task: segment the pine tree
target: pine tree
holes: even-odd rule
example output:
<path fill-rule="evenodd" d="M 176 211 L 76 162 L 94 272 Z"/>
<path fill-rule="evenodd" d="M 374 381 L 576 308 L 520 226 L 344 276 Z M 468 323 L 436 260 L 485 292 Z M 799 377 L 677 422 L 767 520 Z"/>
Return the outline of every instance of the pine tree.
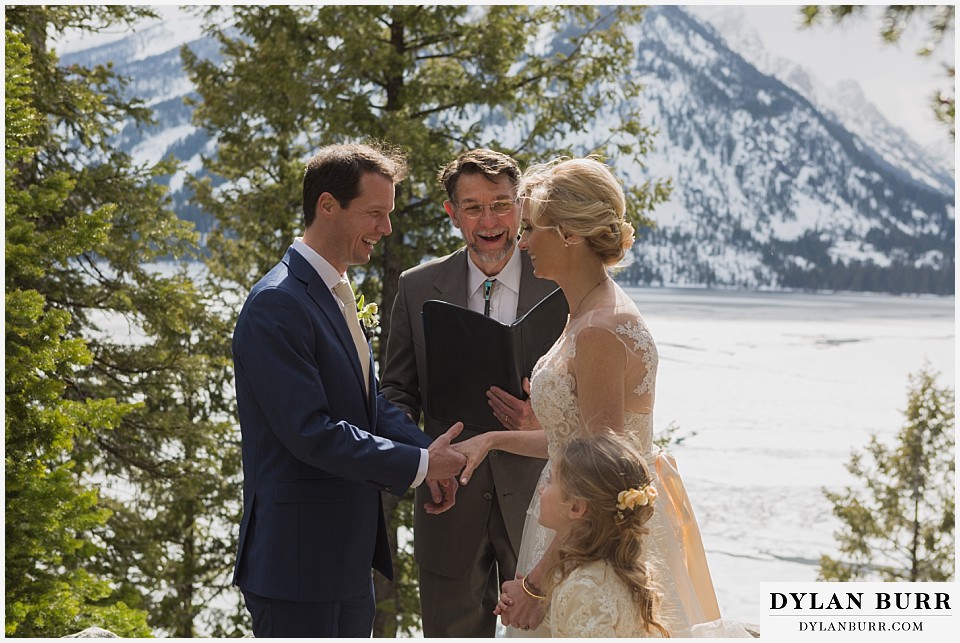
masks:
<path fill-rule="evenodd" d="M 280 258 L 302 225 L 301 186 L 304 163 L 321 145 L 378 138 L 403 147 L 411 160 L 411 178 L 400 186 L 392 219 L 394 233 L 378 243 L 372 261 L 352 274 L 366 300 L 379 302 L 386 333 L 399 272 L 430 256 L 445 254 L 459 244 L 441 204 L 445 197 L 436 181 L 437 170 L 467 148 L 486 146 L 514 155 L 523 165 L 561 154 L 599 153 L 623 167 L 640 161 L 651 145 L 651 132 L 640 123 L 637 98 L 641 87 L 633 76 L 636 50 L 626 31 L 643 16 L 639 7 L 464 5 L 325 6 L 216 7 L 207 10 L 206 30 L 221 43 L 222 61 L 203 60 L 184 48 L 184 64 L 199 93 L 194 119 L 217 138 L 216 154 L 204 162 L 210 178 L 192 182 L 196 202 L 217 220 L 208 242 L 211 272 L 223 280 L 221 287 L 243 293 Z M 399 598 L 378 575 L 376 591 L 382 603 L 373 634 L 393 637 L 399 616 L 418 613 L 415 581 L 402 578 Z M 641 185 L 627 185 L 634 221 L 667 195 L 668 183 L 650 180 Z M 386 495 L 387 520 L 394 522 L 398 502 Z"/>
<path fill-rule="evenodd" d="M 98 493 L 84 477 L 90 470 L 71 457 L 75 446 L 93 441 L 94 432 L 114 429 L 131 407 L 110 399 L 64 400 L 64 392 L 76 386 L 75 372 L 91 364 L 92 356 L 83 339 L 66 337 L 71 314 L 48 306 L 44 295 L 24 284 L 44 278 L 41 262 L 25 262 L 22 257 L 35 253 L 50 261 L 61 261 L 81 250 L 99 247 L 103 223 L 95 214 L 71 229 L 47 230 L 45 235 L 36 235 L 36 224 L 61 207 L 71 194 L 72 182 L 66 174 L 50 174 L 25 189 L 19 185 L 23 172 L 30 169 L 36 151 L 30 144 L 41 125 L 40 115 L 33 106 L 35 73 L 29 49 L 21 34 L 7 30 L 5 46 L 5 209 L 6 213 L 5 368 L 5 635 L 10 636 L 62 636 L 95 624 L 126 636 L 149 636 L 145 614 L 116 600 L 110 581 L 86 570 L 99 550 L 89 539 L 92 530 L 106 523 L 110 513 L 98 504 Z"/>
<path fill-rule="evenodd" d="M 823 580 L 844 581 L 879 578 L 885 581 L 950 581 L 954 575 L 955 472 L 954 449 L 954 394 L 952 389 L 938 387 L 935 374 L 925 368 L 910 377 L 911 388 L 909 392 L 904 424 L 894 445 L 888 446 L 873 435 L 864 453 L 854 453 L 847 468 L 860 484 L 837 493 L 824 490 L 833 507 L 833 513 L 841 522 L 841 529 L 836 533 L 842 558 L 821 557 L 819 578 Z"/>
<path fill-rule="evenodd" d="M 191 226 L 176 217 L 157 179 L 176 170 L 173 161 L 139 165 L 118 149 L 114 140 L 124 126 L 150 124 L 150 111 L 127 95 L 125 83 L 108 66 L 63 68 L 47 39 L 70 28 L 95 30 L 134 22 L 153 13 L 134 6 L 63 5 L 6 7 L 7 42 L 18 39 L 30 61 L 29 103 L 33 128 L 16 143 L 31 152 L 7 161 L 7 198 L 18 206 L 7 208 L 6 293 L 33 292 L 30 315 L 59 333 L 73 353 L 55 372 L 66 378 L 67 363 L 73 365 L 62 393 L 66 403 L 93 410 L 84 419 L 88 428 L 69 444 L 60 440 L 62 466 L 101 488 L 98 522 L 87 521 L 73 533 L 86 557 L 84 567 L 96 577 L 112 579 L 110 599 L 148 611 L 150 625 L 165 633 L 191 637 L 206 617 L 208 633 L 233 633 L 230 619 L 210 612 L 206 604 L 228 588 L 238 500 L 239 448 L 231 419 L 229 333 L 214 301 L 189 273 L 190 265 L 163 261 L 197 257 L 197 238 Z M 70 552 L 50 541 L 43 554 L 54 558 Z M 30 410 L 47 409 L 51 400 L 36 399 Z M 9 426 L 8 446 L 11 432 L 30 431 L 29 425 Z M 241 609 L 232 590 L 235 606 L 228 608 L 233 616 Z M 8 534 L 20 528 L 8 519 Z M 92 509 L 95 495 L 83 498 Z M 8 310 L 8 358 L 11 345 Z"/>

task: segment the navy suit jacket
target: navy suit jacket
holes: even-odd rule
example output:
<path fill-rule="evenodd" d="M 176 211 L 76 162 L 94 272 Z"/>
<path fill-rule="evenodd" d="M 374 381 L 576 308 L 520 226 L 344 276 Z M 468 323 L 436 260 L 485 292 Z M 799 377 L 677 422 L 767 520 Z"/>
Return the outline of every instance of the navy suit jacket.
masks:
<path fill-rule="evenodd" d="M 361 595 L 369 590 L 371 566 L 392 579 L 392 565 L 380 494 L 381 489 L 402 496 L 417 475 L 421 449 L 431 442 L 403 413 L 377 393 L 371 354 L 369 392 L 364 391 L 362 371 L 351 335 L 337 301 L 312 266 L 293 248 L 251 291 L 239 315 L 233 339 L 237 401 L 241 427 L 243 470 L 243 509 L 234 582 L 243 589 L 265 597 L 294 601 L 334 600 Z"/>

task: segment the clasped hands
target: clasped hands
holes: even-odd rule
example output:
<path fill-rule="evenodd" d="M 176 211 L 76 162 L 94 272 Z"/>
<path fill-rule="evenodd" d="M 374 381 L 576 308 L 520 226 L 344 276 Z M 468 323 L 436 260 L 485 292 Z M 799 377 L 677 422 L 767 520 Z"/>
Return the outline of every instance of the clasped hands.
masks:
<path fill-rule="evenodd" d="M 487 391 L 488 404 L 505 429 L 512 431 L 527 431 L 538 430 L 542 428 L 534 414 L 529 400 L 520 400 L 501 388 L 494 386 Z M 460 484 L 467 484 L 476 468 L 483 462 L 492 447 L 491 443 L 496 440 L 496 431 L 481 434 L 452 446 L 466 456 L 466 463 L 460 475 Z M 530 390 L 529 378 L 525 378 L 522 384 L 525 391 L 529 394 Z"/>
<path fill-rule="evenodd" d="M 424 504 L 425 511 L 429 514 L 440 514 L 453 507 L 458 484 L 456 477 L 463 468 L 467 462 L 467 457 L 454 448 L 451 443 L 463 431 L 463 423 L 458 421 L 428 447 L 428 467 L 425 481 L 429 489 L 432 501 Z"/>
<path fill-rule="evenodd" d="M 535 595 L 523 588 L 524 578 L 518 574 L 516 579 L 504 582 L 498 603 L 493 613 L 500 617 L 503 626 L 512 626 L 524 631 L 537 628 L 545 618 L 546 608 L 546 602 L 541 594 Z"/>
<path fill-rule="evenodd" d="M 429 461 L 426 482 L 430 490 L 432 501 L 423 505 L 428 514 L 440 514 L 453 506 L 458 485 L 456 475 L 460 474 L 460 484 L 467 484 L 472 474 L 488 454 L 490 447 L 483 434 L 456 444 L 451 443 L 463 430 L 463 422 L 457 422 L 429 446 Z M 495 415 L 507 430 L 536 430 L 541 428 L 532 410 L 529 400 L 520 400 L 501 388 L 493 386 L 487 392 L 488 402 Z M 522 386 L 529 395 L 530 389 L 529 378 L 524 378 Z"/>

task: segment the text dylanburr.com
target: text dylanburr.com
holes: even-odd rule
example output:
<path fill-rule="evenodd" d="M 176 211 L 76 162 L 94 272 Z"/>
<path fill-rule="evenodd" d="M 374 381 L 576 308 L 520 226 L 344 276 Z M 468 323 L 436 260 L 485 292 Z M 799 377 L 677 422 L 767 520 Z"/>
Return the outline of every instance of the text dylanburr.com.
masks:
<path fill-rule="evenodd" d="M 814 640 L 825 638 L 849 640 L 853 638 L 872 640 L 889 637 L 898 641 L 926 640 L 931 641 L 955 640 L 958 625 L 954 619 L 954 608 L 960 599 L 957 583 L 803 582 L 765 582 L 758 585 L 765 602 L 760 630 L 761 638 L 774 641 Z"/>

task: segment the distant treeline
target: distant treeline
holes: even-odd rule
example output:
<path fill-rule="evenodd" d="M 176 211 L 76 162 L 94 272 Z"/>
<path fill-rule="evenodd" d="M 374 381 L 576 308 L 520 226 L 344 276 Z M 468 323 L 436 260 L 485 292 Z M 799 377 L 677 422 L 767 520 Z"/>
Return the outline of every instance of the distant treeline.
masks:
<path fill-rule="evenodd" d="M 955 295 L 955 263 L 950 257 L 943 267 L 936 268 L 929 266 L 916 267 L 911 265 L 895 264 L 888 266 L 879 266 L 873 263 L 856 260 L 846 262 L 829 260 L 824 264 L 803 268 L 793 263 L 773 268 L 778 279 L 776 285 L 783 288 L 813 291 L 857 291 L 896 294 L 922 294 Z M 616 276 L 619 282 L 629 285 L 662 285 L 666 283 L 662 271 L 643 262 L 637 262 L 628 266 Z M 729 283 L 718 278 L 712 266 L 702 261 L 685 268 L 685 276 L 693 282 L 709 288 L 720 287 L 750 289 L 751 285 L 745 277 L 741 283 Z"/>
<path fill-rule="evenodd" d="M 952 259 L 947 266 L 936 268 L 928 266 L 919 267 L 895 264 L 886 267 L 878 266 L 869 262 L 853 261 L 846 263 L 837 261 L 828 266 L 818 266 L 808 269 L 803 269 L 797 266 L 787 267 L 781 274 L 781 285 L 788 288 L 881 292 L 895 294 L 926 294 L 949 295 L 955 294 L 955 267 Z"/>
<path fill-rule="evenodd" d="M 863 242 L 888 255 L 901 255 L 903 260 L 893 262 L 888 266 L 880 266 L 869 260 L 838 260 L 830 257 L 831 242 L 817 231 L 809 231 L 797 240 L 789 242 L 777 241 L 772 244 L 773 252 L 766 262 L 779 274 L 782 286 L 790 288 L 884 292 L 895 294 L 909 293 L 946 295 L 955 293 L 955 261 L 953 251 L 953 228 L 944 228 L 943 233 L 950 238 L 931 234 L 911 236 L 894 227 L 884 231 L 875 229 L 868 232 Z M 939 265 L 915 265 L 923 258 L 932 254 L 940 257 Z M 803 268 L 790 259 L 790 255 L 803 257 L 809 264 Z"/>

